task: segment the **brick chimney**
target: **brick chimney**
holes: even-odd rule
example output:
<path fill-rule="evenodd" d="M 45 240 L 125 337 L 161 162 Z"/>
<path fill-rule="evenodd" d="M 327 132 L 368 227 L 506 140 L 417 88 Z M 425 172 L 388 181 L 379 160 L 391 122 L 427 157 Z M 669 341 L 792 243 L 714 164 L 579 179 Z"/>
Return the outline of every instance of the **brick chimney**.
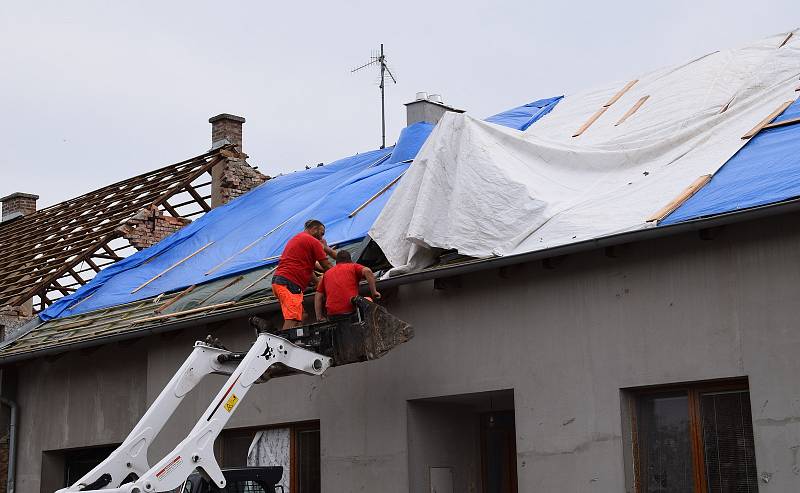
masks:
<path fill-rule="evenodd" d="M 246 120 L 242 117 L 230 114 L 225 113 L 210 117 L 209 121 L 212 125 L 212 149 L 219 147 L 225 144 L 224 140 L 235 145 L 240 152 L 242 151 L 242 127 Z"/>
<path fill-rule="evenodd" d="M 19 306 L 0 306 L 0 340 L 4 340 L 14 334 L 15 329 L 19 328 L 33 316 L 33 309 L 32 300 L 29 300 Z M 40 196 L 31 194 L 16 192 L 4 197 L 0 198 L 0 202 L 2 202 L 2 215 L 0 223 L 34 213 L 36 210 L 36 202 Z"/>
<path fill-rule="evenodd" d="M 33 214 L 36 210 L 36 201 L 40 198 L 37 195 L 19 192 L 15 192 L 7 196 L 0 198 L 0 202 L 2 202 L 2 217 L 0 221 L 4 221 L 18 217 Z"/>
<path fill-rule="evenodd" d="M 407 125 L 411 125 L 419 122 L 427 122 L 435 125 L 442 117 L 447 112 L 464 113 L 464 110 L 457 109 L 444 104 L 441 95 L 437 94 L 431 94 L 429 95 L 425 92 L 417 92 L 415 101 L 405 104 L 407 111 Z"/>
<path fill-rule="evenodd" d="M 211 204 L 212 208 L 222 205 L 258 186 L 269 178 L 253 168 L 245 161 L 246 155 L 241 158 L 227 158 L 212 169 Z M 242 127 L 246 121 L 244 117 L 223 113 L 210 118 L 209 122 L 212 126 L 212 149 L 218 148 L 228 143 L 234 144 L 239 152 L 242 152 Z"/>

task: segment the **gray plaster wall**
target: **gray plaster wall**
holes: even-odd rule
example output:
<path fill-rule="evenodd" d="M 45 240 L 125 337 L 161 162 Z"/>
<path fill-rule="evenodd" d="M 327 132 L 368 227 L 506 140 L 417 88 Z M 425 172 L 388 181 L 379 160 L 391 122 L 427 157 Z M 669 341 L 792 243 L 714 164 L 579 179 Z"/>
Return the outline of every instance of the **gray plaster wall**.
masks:
<path fill-rule="evenodd" d="M 519 492 L 592 492 L 627 491 L 621 389 L 640 386 L 746 376 L 750 386 L 757 463 L 762 493 L 800 491 L 800 403 L 798 305 L 800 290 L 800 228 L 797 214 L 717 230 L 713 241 L 690 234 L 571 256 L 544 268 L 540 262 L 464 276 L 437 291 L 430 280 L 384 293 L 390 310 L 416 327 L 416 338 L 377 361 L 332 369 L 321 378 L 297 376 L 274 381 L 249 393 L 230 426 L 256 426 L 312 419 L 320 419 L 324 492 L 374 491 L 407 493 L 411 488 L 409 434 L 424 442 L 425 437 L 409 429 L 409 401 L 513 388 Z M 233 348 L 244 348 L 253 334 L 242 321 L 226 326 L 185 330 L 172 337 L 152 336 L 130 346 L 111 345 L 88 355 L 77 352 L 52 361 L 40 359 L 19 366 L 20 431 L 24 437 L 18 473 L 20 493 L 36 493 L 40 488 L 41 450 L 119 442 L 188 353 L 192 342 L 211 330 Z M 189 414 L 200 415 L 213 393 L 209 385 L 201 398 L 189 397 L 155 452 L 162 452 L 190 426 Z"/>
<path fill-rule="evenodd" d="M 479 415 L 470 409 L 460 405 L 412 401 L 408 408 L 408 460 L 409 492 L 414 493 L 430 493 L 430 467 L 449 467 L 452 472 L 454 491 L 468 493 L 477 493 L 481 492 L 480 461 L 480 440 Z"/>
<path fill-rule="evenodd" d="M 420 122 L 427 122 L 435 125 L 448 111 L 453 111 L 463 113 L 463 111 L 452 108 L 442 104 L 435 103 L 425 100 L 419 100 L 406 104 L 407 114 L 407 125 L 411 125 Z"/>

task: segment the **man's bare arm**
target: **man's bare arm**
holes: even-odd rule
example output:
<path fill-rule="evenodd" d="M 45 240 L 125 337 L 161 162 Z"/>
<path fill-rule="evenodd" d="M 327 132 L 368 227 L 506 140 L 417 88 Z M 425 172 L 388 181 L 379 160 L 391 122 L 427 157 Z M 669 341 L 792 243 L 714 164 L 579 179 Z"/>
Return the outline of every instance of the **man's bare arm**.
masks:
<path fill-rule="evenodd" d="M 318 261 L 323 271 L 326 271 L 328 270 L 333 266 L 327 258 Z"/>
<path fill-rule="evenodd" d="M 320 292 L 315 292 L 314 303 L 317 322 L 318 321 L 324 320 L 323 305 L 324 307 L 324 295 Z"/>
<path fill-rule="evenodd" d="M 324 238 L 320 240 L 320 241 L 322 245 L 325 252 L 330 258 L 335 259 L 336 257 L 337 252 L 328 245 L 327 241 Z"/>
<path fill-rule="evenodd" d="M 368 286 L 371 294 L 374 299 L 380 299 L 381 295 L 376 288 L 376 280 L 372 270 L 365 266 L 362 270 L 362 274 L 367 281 Z"/>

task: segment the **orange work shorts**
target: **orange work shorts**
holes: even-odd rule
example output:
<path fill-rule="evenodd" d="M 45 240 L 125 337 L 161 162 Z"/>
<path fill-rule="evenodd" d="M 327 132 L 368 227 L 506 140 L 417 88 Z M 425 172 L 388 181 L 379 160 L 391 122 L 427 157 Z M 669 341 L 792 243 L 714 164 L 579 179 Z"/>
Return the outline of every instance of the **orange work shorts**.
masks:
<path fill-rule="evenodd" d="M 285 320 L 291 320 L 302 321 L 303 317 L 303 294 L 301 293 L 295 294 L 290 292 L 288 288 L 284 285 L 272 284 L 273 292 L 279 301 L 282 310 L 283 316 Z"/>

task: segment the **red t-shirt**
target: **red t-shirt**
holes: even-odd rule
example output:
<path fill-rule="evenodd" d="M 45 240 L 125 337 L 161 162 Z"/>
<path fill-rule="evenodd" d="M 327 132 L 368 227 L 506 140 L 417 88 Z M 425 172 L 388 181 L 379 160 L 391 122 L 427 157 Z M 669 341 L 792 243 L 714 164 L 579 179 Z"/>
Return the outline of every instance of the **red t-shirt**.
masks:
<path fill-rule="evenodd" d="M 357 263 L 349 262 L 336 265 L 325 272 L 317 288 L 318 292 L 323 293 L 326 297 L 326 309 L 328 315 L 337 315 L 350 313 L 354 311 L 354 307 L 351 302 L 351 299 L 358 294 L 358 285 L 363 276 L 363 272 L 364 266 Z"/>
<path fill-rule="evenodd" d="M 306 232 L 301 232 L 290 239 L 281 255 L 275 274 L 282 276 L 296 284 L 302 289 L 306 288 L 310 281 L 316 261 L 325 260 L 326 254 L 320 241 Z"/>

